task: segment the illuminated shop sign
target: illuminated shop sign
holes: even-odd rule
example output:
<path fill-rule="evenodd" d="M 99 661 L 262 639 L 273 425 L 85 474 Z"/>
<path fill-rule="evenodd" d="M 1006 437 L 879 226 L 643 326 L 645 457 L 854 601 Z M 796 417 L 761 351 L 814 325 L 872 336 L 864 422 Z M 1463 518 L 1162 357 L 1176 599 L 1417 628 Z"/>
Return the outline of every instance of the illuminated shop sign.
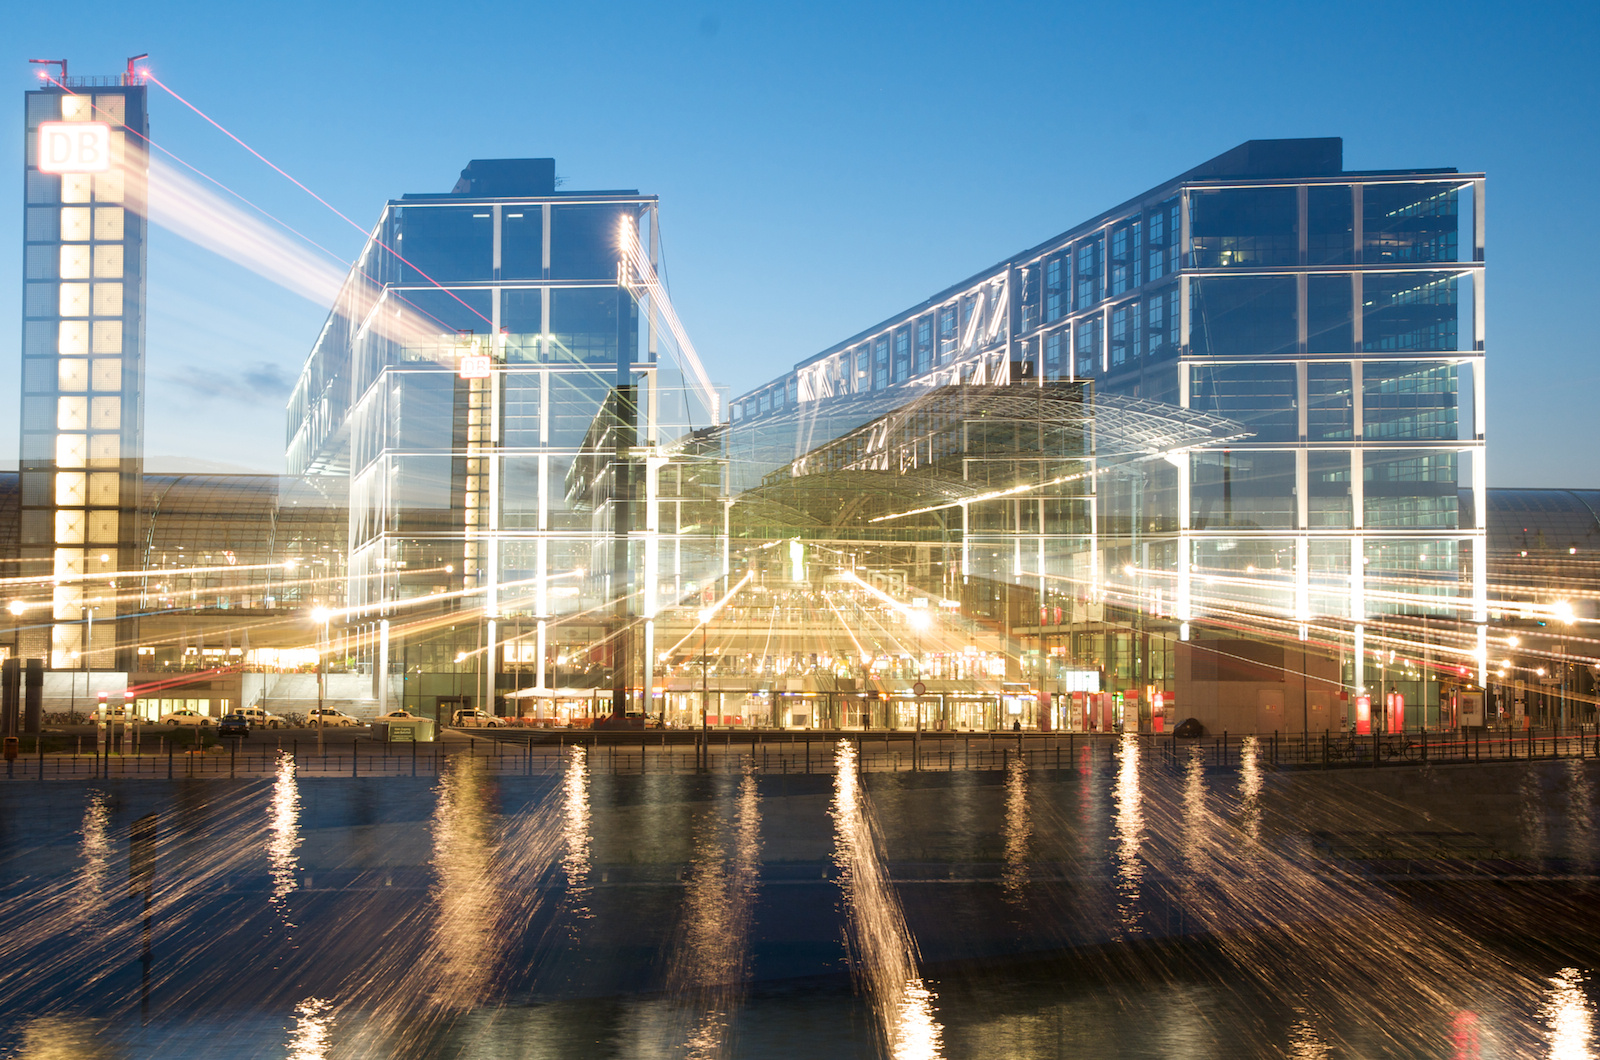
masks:
<path fill-rule="evenodd" d="M 465 355 L 460 358 L 459 367 L 459 376 L 464 379 L 488 378 L 492 370 L 490 357 L 485 355 Z"/>
<path fill-rule="evenodd" d="M 92 173 L 108 171 L 111 166 L 110 126 L 105 123 L 81 122 L 44 122 L 38 127 L 37 162 L 39 171 L 49 173 Z"/>

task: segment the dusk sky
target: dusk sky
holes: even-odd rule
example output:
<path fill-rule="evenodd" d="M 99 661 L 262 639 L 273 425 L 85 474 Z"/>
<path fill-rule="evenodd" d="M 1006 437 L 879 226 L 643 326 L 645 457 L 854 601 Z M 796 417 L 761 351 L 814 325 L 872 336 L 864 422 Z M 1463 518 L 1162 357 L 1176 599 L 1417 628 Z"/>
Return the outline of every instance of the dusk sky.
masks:
<path fill-rule="evenodd" d="M 880 319 L 1249 138 L 1343 136 L 1347 169 L 1449 166 L 1488 173 L 1489 480 L 1491 485 L 1600 487 L 1600 453 L 1588 438 L 1600 375 L 1600 333 L 1583 323 L 1598 301 L 1587 252 L 1600 242 L 1600 212 L 1595 205 L 1598 16 L 1594 4 L 1232 3 L 1226 16 L 1208 4 L 773 4 L 283 3 L 269 6 L 190 3 L 13 5 L 0 61 L 12 84 L 0 154 L 12 206 L 0 213 L 0 289 L 0 379 L 18 380 L 24 91 L 35 82 L 28 58 L 70 59 L 72 74 L 117 74 L 127 56 L 147 51 L 155 75 L 365 227 L 387 198 L 448 190 L 469 158 L 554 156 L 566 188 L 633 188 L 661 196 L 667 275 L 675 303 L 713 378 L 736 395 Z M 321 306 L 158 228 L 150 244 L 146 452 L 281 471 L 285 396 L 327 312 Z M 152 84 L 152 139 L 342 257 L 358 251 L 362 235 Z M 15 465 L 18 439 L 13 399 L 0 426 L 0 464 Z"/>

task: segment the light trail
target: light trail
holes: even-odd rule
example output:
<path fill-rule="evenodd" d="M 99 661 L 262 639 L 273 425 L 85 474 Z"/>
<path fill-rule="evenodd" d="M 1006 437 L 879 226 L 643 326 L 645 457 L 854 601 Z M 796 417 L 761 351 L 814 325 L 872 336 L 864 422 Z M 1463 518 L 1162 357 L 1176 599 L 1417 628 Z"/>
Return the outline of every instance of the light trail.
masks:
<path fill-rule="evenodd" d="M 374 243 L 390 253 L 410 267 L 436 288 L 448 295 L 487 325 L 493 332 L 493 321 L 391 247 L 378 238 L 375 230 L 369 231 L 353 220 L 223 126 L 147 70 L 140 70 L 141 75 L 155 84 L 241 147 L 327 208 Z"/>

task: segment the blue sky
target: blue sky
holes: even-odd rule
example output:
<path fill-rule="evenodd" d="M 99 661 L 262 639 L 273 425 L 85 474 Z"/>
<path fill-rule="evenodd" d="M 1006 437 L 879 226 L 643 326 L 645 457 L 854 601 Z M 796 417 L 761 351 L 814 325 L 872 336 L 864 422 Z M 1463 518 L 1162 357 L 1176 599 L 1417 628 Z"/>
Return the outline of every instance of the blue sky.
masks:
<path fill-rule="evenodd" d="M 156 74 L 363 225 L 401 192 L 447 190 L 471 157 L 554 156 L 568 187 L 636 187 L 661 196 L 668 276 L 676 304 L 714 379 L 738 393 L 886 315 L 1249 138 L 1342 135 L 1349 169 L 1445 165 L 1488 172 L 1490 484 L 1600 487 L 1600 449 L 1587 440 L 1600 373 L 1594 271 L 1585 265 L 1600 233 L 1590 175 L 1600 167 L 1596 55 L 1600 21 L 1593 4 L 1349 3 L 649 4 L 282 2 L 265 5 L 155 3 L 11 4 L 0 18 L 0 71 L 12 71 L 0 158 L 15 207 L 0 212 L 0 246 L 20 247 L 22 106 L 32 58 L 70 58 L 73 74 L 117 73 L 127 55 L 148 51 Z M 325 311 L 158 229 L 150 250 L 146 453 L 186 455 L 273 471 L 281 467 L 283 400 Z M 344 256 L 359 248 L 359 234 L 152 86 L 153 139 Z M 18 379 L 20 252 L 1 257 L 0 340 L 0 379 Z M 0 419 L 0 464 L 16 460 L 15 400 Z"/>

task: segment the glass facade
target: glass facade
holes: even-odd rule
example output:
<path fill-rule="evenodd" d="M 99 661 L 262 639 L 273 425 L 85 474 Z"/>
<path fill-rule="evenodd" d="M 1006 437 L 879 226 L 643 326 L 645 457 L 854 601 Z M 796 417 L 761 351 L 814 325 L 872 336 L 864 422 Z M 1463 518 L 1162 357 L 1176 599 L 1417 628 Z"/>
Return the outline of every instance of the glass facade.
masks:
<path fill-rule="evenodd" d="M 146 222 L 140 207 L 148 168 L 146 87 L 131 77 L 88 77 L 25 93 L 26 143 L 24 166 L 24 277 L 21 400 L 19 556 L 28 571 L 51 570 L 54 581 L 50 623 L 30 627 L 18 649 L 25 655 L 48 659 L 51 668 L 131 669 L 139 609 L 115 589 L 117 572 L 139 569 L 136 523 L 142 465 L 145 240 Z"/>
<path fill-rule="evenodd" d="M 758 434 L 781 420 L 761 399 L 796 382 L 802 417 L 827 423 L 849 404 L 853 365 L 901 334 L 936 328 L 951 341 L 934 356 L 872 379 L 886 407 L 942 386 L 1083 387 L 1091 404 L 1130 399 L 1237 424 L 1245 433 L 1095 476 L 1056 558 L 1038 559 L 1056 533 L 1046 506 L 1029 499 L 1002 521 L 985 513 L 981 525 L 1003 536 L 965 544 L 984 557 L 991 596 L 1029 590 L 1041 617 L 1008 620 L 1014 640 L 1048 656 L 1057 635 L 1069 645 L 1057 663 L 1116 669 L 1119 637 L 1204 637 L 1207 623 L 1314 642 L 1343 668 L 1330 687 L 1349 695 L 1364 689 L 1385 622 L 1440 617 L 1440 657 L 1458 659 L 1482 676 L 1486 595 L 1483 512 L 1483 177 L 1446 170 L 1346 172 L 1338 141 L 1309 141 L 1314 151 L 1296 156 L 1294 142 L 1257 141 L 1198 168 L 798 365 L 795 372 L 733 402 L 734 426 Z M 1118 677 L 1132 694 L 1162 688 L 1149 661 Z M 813 429 L 793 432 L 795 456 L 818 437 Z M 1462 508 L 1458 491 L 1478 501 Z"/>
<path fill-rule="evenodd" d="M 291 476 L 303 482 L 337 483 L 349 495 L 348 617 L 377 667 L 392 624 L 398 645 L 388 668 L 400 674 L 404 701 L 432 708 L 442 697 L 486 702 L 517 687 L 580 689 L 583 696 L 621 699 L 638 690 L 640 661 L 655 655 L 654 616 L 693 597 L 724 572 L 722 463 L 702 441 L 721 409 L 653 268 L 659 245 L 655 199 L 632 192 L 560 193 L 534 173 L 538 160 L 527 160 L 528 177 L 480 194 L 412 195 L 388 203 L 303 370 L 290 401 L 287 450 Z"/>

